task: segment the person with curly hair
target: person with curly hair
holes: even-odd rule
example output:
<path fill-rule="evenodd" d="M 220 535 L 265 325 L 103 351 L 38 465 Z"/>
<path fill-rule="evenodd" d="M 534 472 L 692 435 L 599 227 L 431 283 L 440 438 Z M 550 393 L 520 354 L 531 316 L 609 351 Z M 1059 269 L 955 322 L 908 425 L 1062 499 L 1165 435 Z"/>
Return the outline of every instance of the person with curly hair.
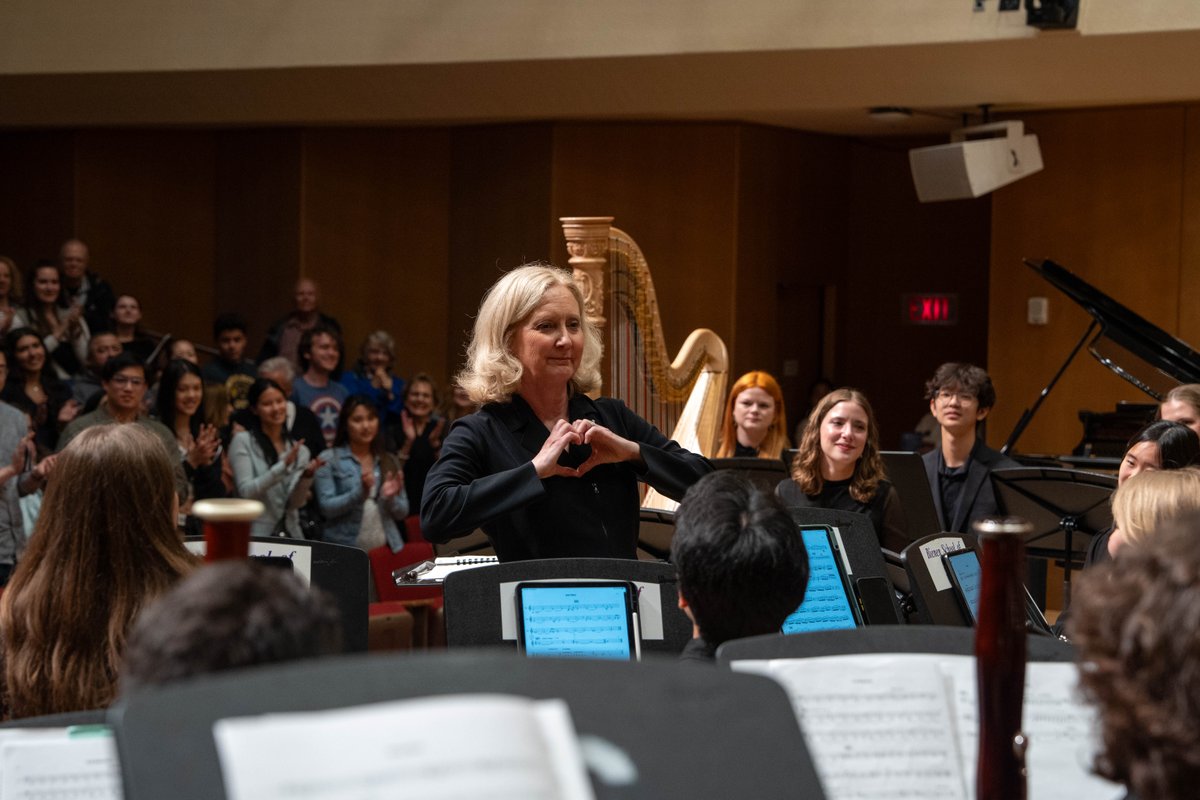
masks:
<path fill-rule="evenodd" d="M 880 451 L 878 427 L 870 403 L 862 392 L 852 388 L 840 388 L 821 399 L 810 414 L 791 467 L 791 477 L 780 482 L 775 493 L 787 506 L 828 508 L 865 514 L 870 518 L 882 547 L 898 552 L 910 542 L 906 522 L 897 492 L 887 479 Z"/>
<path fill-rule="evenodd" d="M 293 571 L 255 563 L 255 559 L 209 563 L 191 574 L 140 613 L 128 636 L 120 678 L 121 694 L 211 673 L 338 654 L 342 648 L 341 617 L 334 597 L 314 586 L 310 587 Z"/>
<path fill-rule="evenodd" d="M 1078 580 L 1066 632 L 1079 652 L 1081 691 L 1099 713 L 1101 748 L 1093 762 L 1097 774 L 1124 785 L 1134 796 L 1148 800 L 1182 800 L 1195 797 L 1200 780 L 1200 653 L 1196 648 L 1200 635 L 1200 548 L 1195 547 L 1200 520 L 1194 516 L 1164 527 L 1139 545 L 1122 549 L 1120 559 L 1086 572 Z"/>

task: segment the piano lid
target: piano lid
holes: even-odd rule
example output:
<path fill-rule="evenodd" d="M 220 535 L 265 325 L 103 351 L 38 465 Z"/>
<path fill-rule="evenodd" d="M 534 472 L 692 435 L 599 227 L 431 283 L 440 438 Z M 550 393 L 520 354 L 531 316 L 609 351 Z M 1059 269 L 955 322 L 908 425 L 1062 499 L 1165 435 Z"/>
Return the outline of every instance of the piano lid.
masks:
<path fill-rule="evenodd" d="M 1200 355 L 1187 344 L 1172 336 L 1063 267 L 1048 259 L 1038 262 L 1026 259 L 1026 264 L 1086 310 L 1101 327 L 1089 345 L 1089 352 L 1102 364 L 1124 379 L 1159 401 L 1174 386 L 1183 383 L 1200 383 Z"/>

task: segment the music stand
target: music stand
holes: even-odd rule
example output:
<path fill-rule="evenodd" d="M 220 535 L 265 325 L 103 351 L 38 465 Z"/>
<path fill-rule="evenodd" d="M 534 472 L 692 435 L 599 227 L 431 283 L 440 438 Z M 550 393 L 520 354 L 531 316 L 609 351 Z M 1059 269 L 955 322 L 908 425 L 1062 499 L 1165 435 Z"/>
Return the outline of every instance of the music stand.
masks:
<path fill-rule="evenodd" d="M 997 502 L 1007 515 L 1022 517 L 1033 525 L 1033 531 L 1026 539 L 1027 553 L 1032 556 L 1064 559 L 1064 607 L 1069 606 L 1072 570 L 1077 556 L 1081 559 L 1086 553 L 1086 542 L 1077 548 L 1074 533 L 1078 531 L 1093 536 L 1110 527 L 1112 520 L 1109 498 L 1116 487 L 1116 477 L 1078 470 L 1050 468 L 1014 468 L 993 470 L 990 474 Z"/>

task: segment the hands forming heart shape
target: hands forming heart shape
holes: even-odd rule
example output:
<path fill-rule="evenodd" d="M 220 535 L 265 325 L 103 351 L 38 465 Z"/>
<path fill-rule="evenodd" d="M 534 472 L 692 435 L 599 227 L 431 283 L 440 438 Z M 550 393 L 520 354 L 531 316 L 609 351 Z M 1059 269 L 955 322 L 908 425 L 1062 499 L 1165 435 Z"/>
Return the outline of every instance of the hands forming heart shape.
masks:
<path fill-rule="evenodd" d="M 604 464 L 636 460 L 640 458 L 640 447 L 590 419 L 579 419 L 572 423 L 560 419 L 554 426 L 538 454 L 532 460 L 540 479 L 554 476 L 571 477 L 582 477 L 594 467 Z"/>

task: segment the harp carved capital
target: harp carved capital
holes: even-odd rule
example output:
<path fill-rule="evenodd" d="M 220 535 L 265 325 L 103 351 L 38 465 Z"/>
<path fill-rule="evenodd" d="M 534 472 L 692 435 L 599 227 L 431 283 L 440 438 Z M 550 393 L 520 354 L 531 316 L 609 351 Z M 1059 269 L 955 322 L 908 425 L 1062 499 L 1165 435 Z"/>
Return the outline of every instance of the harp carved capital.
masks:
<path fill-rule="evenodd" d="M 584 298 L 584 312 L 593 323 L 602 328 L 607 322 L 604 314 L 605 302 L 605 273 L 608 267 L 609 231 L 614 217 L 565 217 L 559 219 L 563 226 L 569 258 L 568 263 Z"/>

